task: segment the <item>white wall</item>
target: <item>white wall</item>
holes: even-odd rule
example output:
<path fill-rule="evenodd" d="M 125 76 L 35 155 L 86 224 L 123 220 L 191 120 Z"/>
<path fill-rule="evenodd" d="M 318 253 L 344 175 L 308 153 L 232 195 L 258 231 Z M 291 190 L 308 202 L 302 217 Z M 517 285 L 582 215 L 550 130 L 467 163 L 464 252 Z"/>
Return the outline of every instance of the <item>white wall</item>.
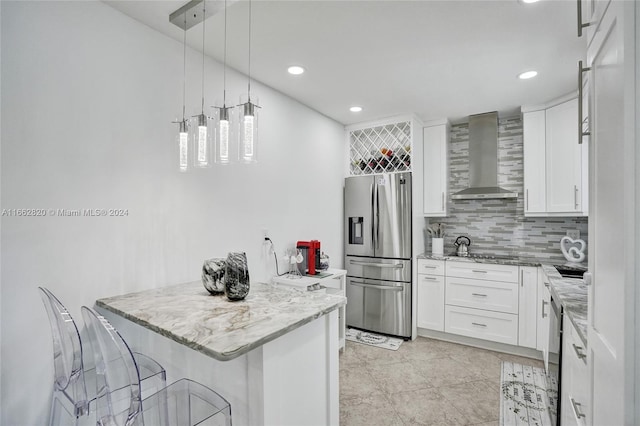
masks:
<path fill-rule="evenodd" d="M 0 321 L 2 318 L 2 249 L 2 244 L 0 238 Z M 1 56 L 2 36 L 1 38 L 2 7 L 0 7 L 0 69 L 1 71 L 2 54 Z M 0 383 L 0 423 L 3 415 L 2 402 L 2 387 Z M 0 210 L 2 207 L 2 189 L 1 191 L 2 186 L 1 167 L 0 168 Z M 2 157 L 1 156 L 2 147 L 1 140 L 1 131 L 0 134 L 0 166 Z M 0 373 L 2 370 L 2 352 L 0 349 Z M 0 130 L 2 127 L 2 112 L 0 107 Z M 2 342 L 2 328 L 0 325 L 0 342 Z M 2 83 L 0 77 L 0 99 L 2 99 L 1 90 Z M 0 218 L 0 236 L 2 233 L 2 222 Z"/>
<path fill-rule="evenodd" d="M 296 240 L 319 239 L 335 267 L 342 266 L 342 185 L 344 174 L 344 132 L 339 124 L 260 84 L 251 85 L 263 106 L 260 118 L 260 162 L 256 165 L 235 165 L 179 174 L 172 138 L 177 125 L 169 123 L 180 114 L 182 99 L 182 45 L 125 16 L 100 2 L 1 2 L 2 84 L 1 208 L 6 209 L 35 208 L 49 209 L 128 208 L 128 217 L 1 217 L 1 355 L 2 424 L 43 425 L 48 414 L 52 372 L 51 342 L 47 319 L 35 286 L 48 286 L 79 320 L 80 305 L 92 305 L 97 298 L 199 279 L 202 260 L 236 250 L 246 250 L 253 281 L 265 279 L 262 255 L 262 228 L 268 228 L 280 252 Z M 188 51 L 188 112 L 194 112 L 200 101 L 200 58 L 195 51 Z M 222 93 L 222 66 L 215 61 L 206 61 L 208 105 Z M 227 92 L 234 101 L 246 86 L 246 77 L 227 72 Z"/>

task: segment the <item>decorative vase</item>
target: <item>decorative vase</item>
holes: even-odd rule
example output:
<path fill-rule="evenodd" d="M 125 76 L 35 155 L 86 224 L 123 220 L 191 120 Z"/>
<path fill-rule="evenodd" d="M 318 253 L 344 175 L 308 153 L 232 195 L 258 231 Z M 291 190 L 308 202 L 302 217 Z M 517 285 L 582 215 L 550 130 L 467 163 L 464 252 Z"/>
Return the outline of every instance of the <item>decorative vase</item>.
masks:
<path fill-rule="evenodd" d="M 441 256 L 443 255 L 444 243 L 444 239 L 442 238 L 432 238 L 432 255 L 437 255 Z"/>
<path fill-rule="evenodd" d="M 329 256 L 322 252 L 320 256 L 320 263 L 317 267 L 317 269 L 322 270 L 327 270 L 329 267 Z"/>
<path fill-rule="evenodd" d="M 207 291 L 213 295 L 220 295 L 224 293 L 224 282 L 226 259 L 222 258 L 212 258 L 214 259 L 205 260 L 203 265 L 202 274 L 202 282 Z"/>
<path fill-rule="evenodd" d="M 224 291 L 227 298 L 231 301 L 243 300 L 249 292 L 250 285 L 250 281 L 246 254 L 243 252 L 232 252 L 228 254 L 226 261 L 224 280 Z"/>

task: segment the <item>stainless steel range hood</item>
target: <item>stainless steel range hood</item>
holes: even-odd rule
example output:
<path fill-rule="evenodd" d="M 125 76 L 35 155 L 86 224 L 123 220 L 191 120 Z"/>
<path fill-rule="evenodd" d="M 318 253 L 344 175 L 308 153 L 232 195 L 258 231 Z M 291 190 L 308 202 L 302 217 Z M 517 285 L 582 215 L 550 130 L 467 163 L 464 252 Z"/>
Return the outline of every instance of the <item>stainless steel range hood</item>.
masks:
<path fill-rule="evenodd" d="M 452 195 L 452 199 L 485 199 L 508 198 L 517 198 L 517 193 L 498 187 L 497 179 L 498 171 L 498 125 L 497 112 L 491 112 L 482 114 L 473 115 L 469 117 L 469 187 Z"/>

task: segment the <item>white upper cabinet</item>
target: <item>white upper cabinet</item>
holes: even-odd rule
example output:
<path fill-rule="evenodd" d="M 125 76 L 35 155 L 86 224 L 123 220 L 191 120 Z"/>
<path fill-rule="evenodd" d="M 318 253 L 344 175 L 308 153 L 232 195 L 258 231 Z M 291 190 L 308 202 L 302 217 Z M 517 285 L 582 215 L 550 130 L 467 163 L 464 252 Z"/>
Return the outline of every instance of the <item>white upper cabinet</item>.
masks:
<path fill-rule="evenodd" d="M 581 199 L 582 195 L 582 175 L 581 171 L 582 163 L 581 147 L 578 143 L 578 128 L 577 119 L 578 109 L 577 98 L 546 110 L 545 118 L 546 154 L 545 152 L 547 177 L 546 182 L 547 204 L 547 212 L 554 213 L 582 213 Z"/>
<path fill-rule="evenodd" d="M 574 98 L 543 107 L 523 108 L 524 154 L 524 177 L 525 197 L 524 204 L 525 216 L 587 216 L 587 206 L 584 180 L 587 166 L 586 145 L 580 145 L 578 135 L 578 100 Z"/>
<path fill-rule="evenodd" d="M 591 44 L 596 33 L 597 25 L 601 19 L 610 1 L 611 0 L 578 0 L 577 5 L 578 9 L 577 34 L 580 37 L 586 37 L 588 44 Z"/>
<path fill-rule="evenodd" d="M 448 152 L 449 126 L 448 122 L 444 121 L 442 123 L 424 128 L 423 151 L 423 210 L 424 216 L 431 217 L 443 217 L 447 215 L 448 179 Z"/>
<path fill-rule="evenodd" d="M 545 186 L 546 175 L 544 166 L 546 162 L 545 155 L 545 111 L 541 110 L 523 114 L 523 130 L 524 138 L 523 142 L 524 150 L 524 185 L 525 189 L 524 198 L 524 204 L 525 214 L 532 214 L 537 213 L 542 214 L 546 212 L 546 184 Z"/>

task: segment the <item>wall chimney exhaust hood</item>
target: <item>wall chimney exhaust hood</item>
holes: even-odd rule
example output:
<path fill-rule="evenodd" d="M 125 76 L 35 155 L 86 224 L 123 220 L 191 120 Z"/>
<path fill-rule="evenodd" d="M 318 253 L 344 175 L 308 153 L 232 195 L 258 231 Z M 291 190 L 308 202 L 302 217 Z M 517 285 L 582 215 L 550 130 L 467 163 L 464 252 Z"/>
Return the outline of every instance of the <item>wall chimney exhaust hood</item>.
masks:
<path fill-rule="evenodd" d="M 498 187 L 497 181 L 498 169 L 498 123 L 497 112 L 491 112 L 482 114 L 473 115 L 469 117 L 469 187 L 452 195 L 452 199 L 458 200 L 475 199 L 517 198 L 517 193 Z"/>

